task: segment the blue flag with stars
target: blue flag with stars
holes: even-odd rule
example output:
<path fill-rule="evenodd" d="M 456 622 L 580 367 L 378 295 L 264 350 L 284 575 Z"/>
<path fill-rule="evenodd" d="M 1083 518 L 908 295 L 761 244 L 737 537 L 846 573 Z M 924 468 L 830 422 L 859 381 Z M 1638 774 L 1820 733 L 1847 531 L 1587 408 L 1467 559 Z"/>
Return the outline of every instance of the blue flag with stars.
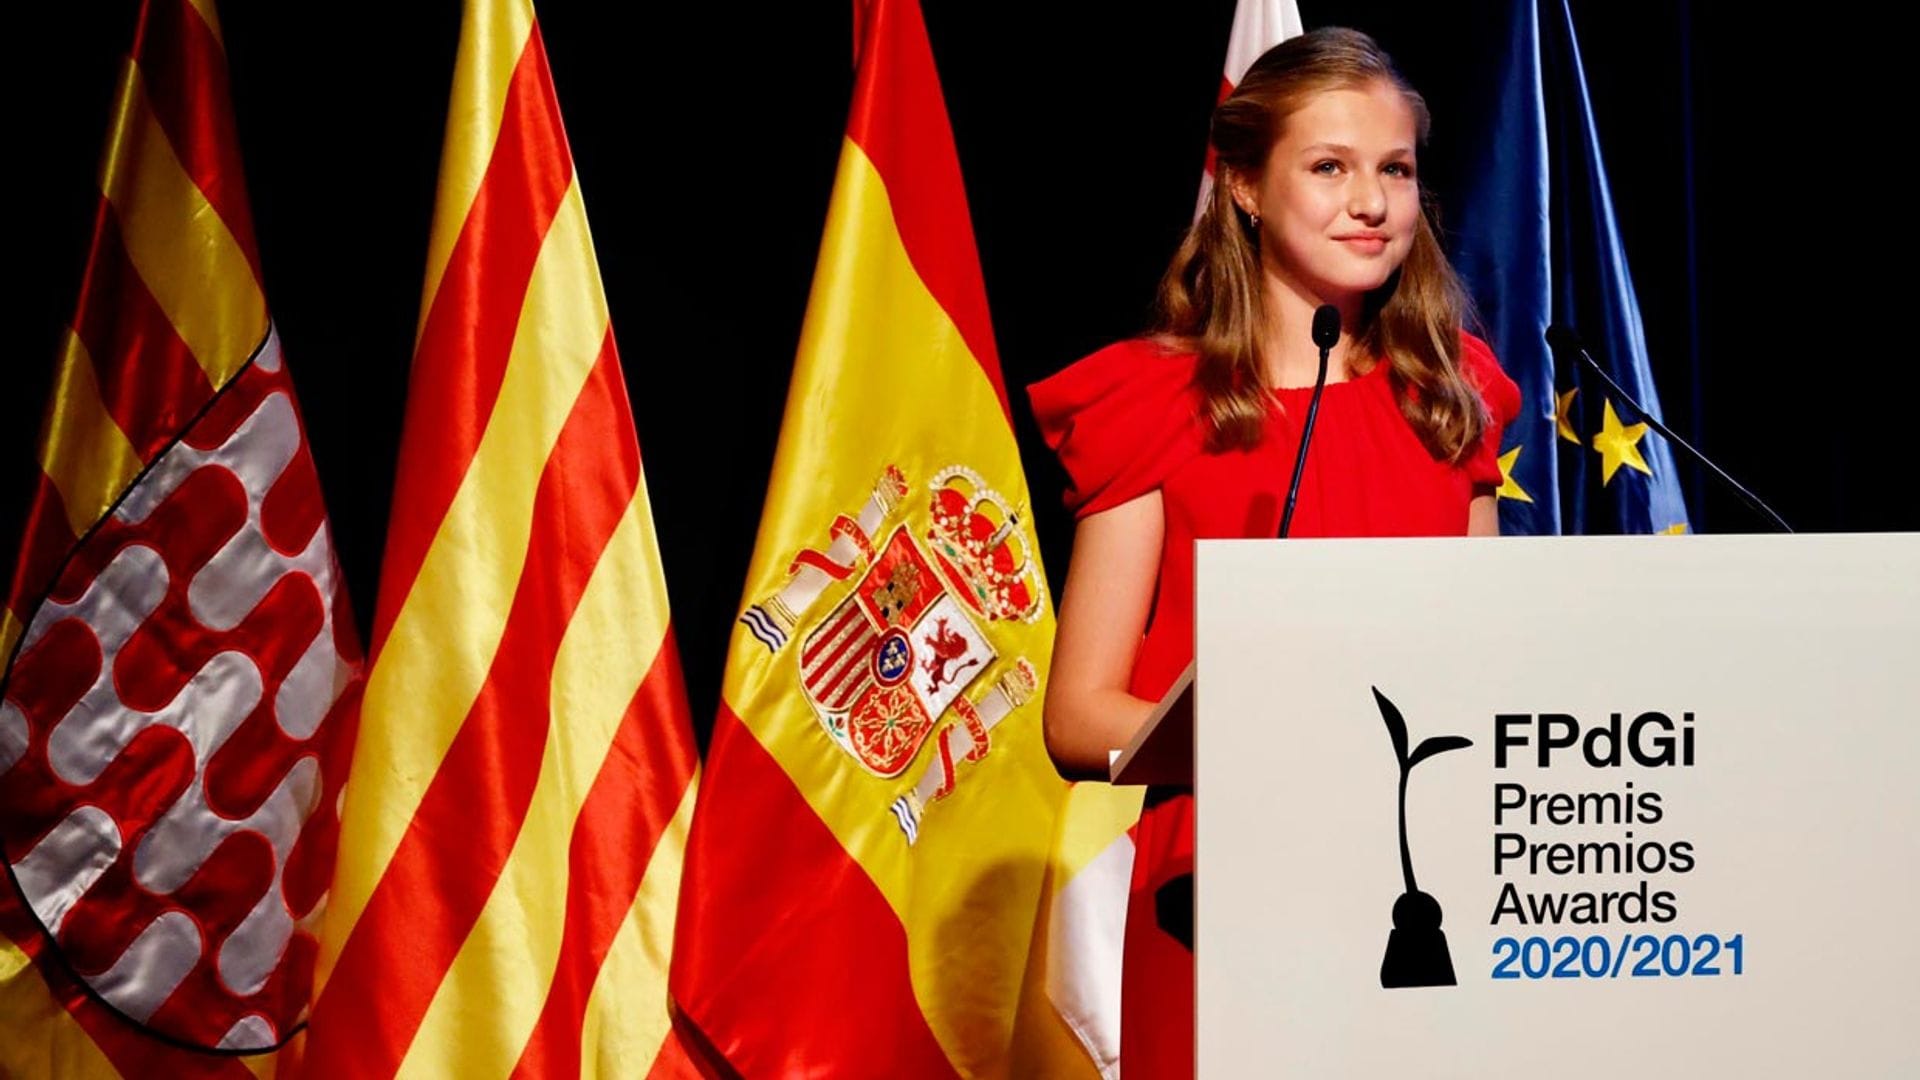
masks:
<path fill-rule="evenodd" d="M 1503 475 L 1499 504 L 1503 533 L 1683 533 L 1690 524 L 1670 448 L 1625 402 L 1610 399 L 1606 386 L 1572 355 L 1555 356 L 1546 344 L 1546 328 L 1556 322 L 1574 329 L 1612 378 L 1656 416 L 1660 415 L 1640 314 L 1613 208 L 1568 0 L 1515 0 L 1510 6 L 1510 38 L 1470 183 L 1459 210 L 1453 258 L 1481 312 L 1488 339 L 1522 393 L 1522 413 L 1506 430 L 1499 458 Z"/>

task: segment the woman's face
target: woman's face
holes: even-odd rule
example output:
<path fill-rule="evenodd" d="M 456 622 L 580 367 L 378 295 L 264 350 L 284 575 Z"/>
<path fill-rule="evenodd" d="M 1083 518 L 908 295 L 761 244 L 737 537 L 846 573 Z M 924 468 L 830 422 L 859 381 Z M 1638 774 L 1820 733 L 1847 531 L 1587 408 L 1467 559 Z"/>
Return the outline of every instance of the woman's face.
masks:
<path fill-rule="evenodd" d="M 1377 82 L 1358 88 L 1319 92 L 1285 121 L 1283 134 L 1271 150 L 1262 175 L 1250 183 L 1235 183 L 1233 195 L 1244 212 L 1257 213 L 1265 261 L 1313 299 L 1336 303 L 1382 286 L 1407 258 L 1421 211 L 1415 168 L 1416 120 L 1405 98 L 1389 84 Z"/>

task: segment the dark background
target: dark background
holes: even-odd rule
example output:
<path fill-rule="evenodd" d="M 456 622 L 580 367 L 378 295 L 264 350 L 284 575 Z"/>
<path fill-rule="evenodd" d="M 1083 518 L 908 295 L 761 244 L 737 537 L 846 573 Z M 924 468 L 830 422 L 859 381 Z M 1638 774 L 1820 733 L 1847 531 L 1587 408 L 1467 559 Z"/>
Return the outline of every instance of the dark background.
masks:
<path fill-rule="evenodd" d="M 1913 401 L 1901 303 L 1911 231 L 1912 92 L 1895 82 L 1904 60 L 1861 3 L 1846 0 L 1791 19 L 1763 19 L 1748 5 L 1583 0 L 1572 5 L 1667 418 L 1805 531 L 1920 529 L 1920 501 L 1904 438 Z M 753 539 L 851 91 L 851 10 L 842 2 L 762 5 L 622 5 L 546 2 L 538 6 L 630 387 L 695 714 L 706 727 Z M 1127 6 L 923 0 L 953 124 L 1050 577 L 1062 579 L 1072 526 L 1057 506 L 1062 477 L 1035 435 L 1018 388 L 1143 325 L 1153 286 L 1190 216 L 1233 0 Z M 224 3 L 222 16 L 268 295 L 296 379 L 362 632 L 372 615 L 461 6 L 451 0 L 378 6 Z M 10 569 L 35 471 L 35 443 L 59 340 L 80 283 L 110 102 L 136 3 L 29 5 L 11 16 L 14 60 L 4 73 L 14 228 L 0 330 L 0 562 Z M 1430 100 L 1436 123 L 1421 171 L 1446 201 L 1464 191 L 1462 131 L 1497 67 L 1507 0 L 1445 4 L 1302 2 L 1307 25 L 1350 24 L 1376 35 Z M 1749 512 L 1683 468 L 1697 532 L 1752 531 Z"/>

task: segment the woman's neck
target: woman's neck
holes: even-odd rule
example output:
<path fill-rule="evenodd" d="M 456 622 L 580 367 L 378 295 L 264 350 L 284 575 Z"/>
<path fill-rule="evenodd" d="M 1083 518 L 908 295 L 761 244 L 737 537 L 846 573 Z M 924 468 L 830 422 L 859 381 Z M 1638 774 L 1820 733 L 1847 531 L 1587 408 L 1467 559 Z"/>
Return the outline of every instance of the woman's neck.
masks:
<path fill-rule="evenodd" d="M 1291 388 L 1314 385 L 1318 375 L 1319 351 L 1310 334 L 1315 310 L 1323 304 L 1332 303 L 1341 310 L 1341 331 L 1339 340 L 1330 353 L 1327 378 L 1328 383 L 1342 382 L 1358 374 L 1348 360 L 1363 301 L 1363 295 L 1322 297 L 1298 283 L 1277 267 L 1267 266 L 1263 274 L 1265 309 L 1269 319 L 1261 345 L 1262 367 L 1269 388 Z"/>

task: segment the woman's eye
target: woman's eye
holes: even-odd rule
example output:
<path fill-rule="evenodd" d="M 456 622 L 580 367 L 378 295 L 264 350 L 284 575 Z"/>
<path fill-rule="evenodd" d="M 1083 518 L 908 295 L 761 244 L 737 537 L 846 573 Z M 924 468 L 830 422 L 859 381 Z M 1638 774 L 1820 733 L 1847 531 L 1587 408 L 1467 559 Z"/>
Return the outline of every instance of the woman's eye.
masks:
<path fill-rule="evenodd" d="M 1339 171 L 1340 166 L 1338 162 L 1330 159 L 1317 162 L 1312 166 L 1312 171 L 1324 175 L 1332 175 Z"/>
<path fill-rule="evenodd" d="M 1389 175 L 1397 177 L 1408 178 L 1413 176 L 1413 169 L 1410 164 L 1402 162 L 1394 162 L 1386 165 L 1383 170 Z"/>

